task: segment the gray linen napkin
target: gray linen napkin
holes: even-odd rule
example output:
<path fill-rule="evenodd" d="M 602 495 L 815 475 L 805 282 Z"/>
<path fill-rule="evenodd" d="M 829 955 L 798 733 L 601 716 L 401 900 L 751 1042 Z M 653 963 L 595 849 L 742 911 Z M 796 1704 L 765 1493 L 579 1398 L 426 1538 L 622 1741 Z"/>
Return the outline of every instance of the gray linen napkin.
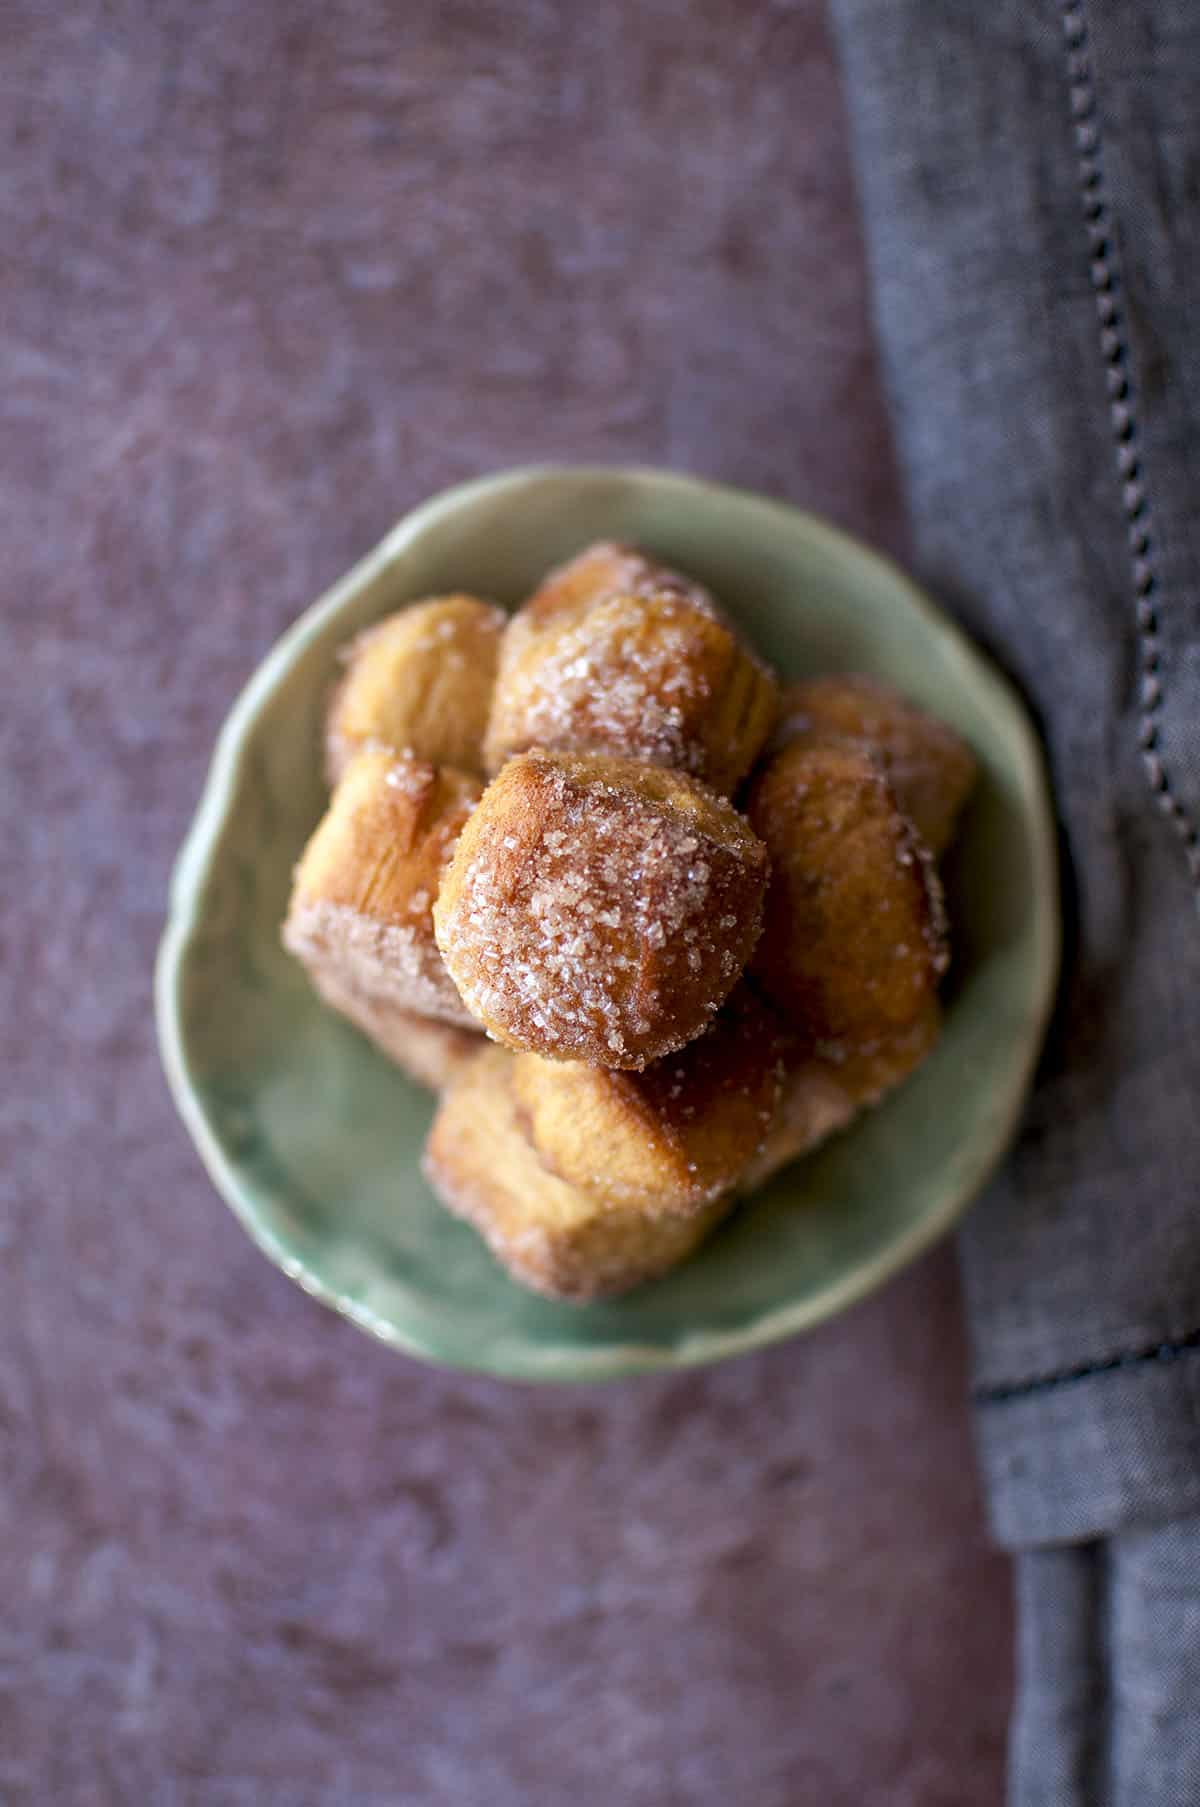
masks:
<path fill-rule="evenodd" d="M 996 1535 L 1018 1554 L 1020 1686 L 1012 1740 L 1011 1799 L 1021 1805 L 1200 1803 L 1200 841 L 1200 7 L 1192 0 L 1057 4 L 1057 0 L 831 0 L 846 82 L 885 372 L 922 574 L 1019 682 L 1042 721 L 1062 824 L 1068 954 L 1060 1007 L 1016 1156 L 970 1218 L 960 1239 L 974 1354 L 979 1444 Z"/>

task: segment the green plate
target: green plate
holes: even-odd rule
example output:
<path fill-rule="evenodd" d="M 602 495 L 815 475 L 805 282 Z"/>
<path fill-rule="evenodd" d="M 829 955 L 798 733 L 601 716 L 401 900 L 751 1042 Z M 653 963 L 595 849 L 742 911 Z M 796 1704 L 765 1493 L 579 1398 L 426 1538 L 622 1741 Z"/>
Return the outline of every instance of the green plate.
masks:
<path fill-rule="evenodd" d="M 840 533 L 789 506 L 690 478 L 644 470 L 531 468 L 461 486 L 418 509 L 292 627 L 254 675 L 222 729 L 198 814 L 177 862 L 157 976 L 157 1015 L 165 1068 L 178 1106 L 216 1185 L 264 1252 L 308 1291 L 397 1348 L 440 1363 L 527 1379 L 576 1381 L 720 1359 L 798 1332 L 864 1295 L 947 1231 L 1001 1157 L 1014 1132 L 1053 1000 L 1059 945 L 1053 818 L 1038 745 L 1022 704 L 993 668 L 900 572 Z M 337 648 L 362 625 L 423 594 L 465 588 L 515 605 L 549 566 L 598 536 L 630 540 L 711 584 L 757 646 L 787 676 L 851 667 L 878 673 L 958 727 L 975 749 L 983 774 L 947 875 L 955 949 L 945 1033 L 931 1060 L 879 1110 L 776 1180 L 677 1272 L 616 1302 L 579 1307 L 547 1302 L 512 1285 L 470 1230 L 441 1211 L 417 1164 L 433 1103 L 318 1001 L 278 940 L 293 865 L 324 804 L 317 745 Z"/>

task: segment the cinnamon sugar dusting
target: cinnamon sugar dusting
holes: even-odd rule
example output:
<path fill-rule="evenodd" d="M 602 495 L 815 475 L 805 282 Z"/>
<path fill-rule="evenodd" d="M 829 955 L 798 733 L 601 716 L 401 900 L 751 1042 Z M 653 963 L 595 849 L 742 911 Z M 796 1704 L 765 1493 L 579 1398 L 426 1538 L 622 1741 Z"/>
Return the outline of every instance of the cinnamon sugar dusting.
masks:
<path fill-rule="evenodd" d="M 637 759 L 705 778 L 728 793 L 751 765 L 774 719 L 776 688 L 769 670 L 741 643 L 706 590 L 624 548 L 602 543 L 554 573 L 514 617 L 504 636 L 486 744 L 488 763 L 495 770 L 507 756 L 533 747 L 606 753 Z"/>
<path fill-rule="evenodd" d="M 713 834 L 699 826 L 695 815 L 638 790 L 633 762 L 558 758 L 537 752 L 512 761 L 486 795 L 450 869 L 436 913 L 439 943 L 465 1001 L 496 1038 L 545 1054 L 633 1068 L 692 1039 L 717 1009 L 744 964 L 758 930 L 767 867 L 764 850 L 729 806 L 694 785 L 685 791 L 689 802 L 715 817 Z"/>
<path fill-rule="evenodd" d="M 660 592 L 656 597 L 654 632 L 649 634 L 644 612 L 624 597 L 597 605 L 571 627 L 564 630 L 543 658 L 513 674 L 505 701 L 508 713 L 520 722 L 520 735 L 526 745 L 569 748 L 621 748 L 628 756 L 702 776 L 707 752 L 695 729 L 694 720 L 713 696 L 714 671 L 695 662 L 696 612 L 685 600 Z"/>

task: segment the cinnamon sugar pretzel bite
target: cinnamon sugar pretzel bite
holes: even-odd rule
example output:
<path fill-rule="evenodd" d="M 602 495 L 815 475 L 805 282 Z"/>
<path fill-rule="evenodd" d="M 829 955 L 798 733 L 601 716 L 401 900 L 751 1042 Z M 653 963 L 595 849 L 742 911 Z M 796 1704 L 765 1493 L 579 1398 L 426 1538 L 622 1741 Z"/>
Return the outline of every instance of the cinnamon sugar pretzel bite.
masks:
<path fill-rule="evenodd" d="M 364 631 L 344 650 L 345 671 L 331 698 L 325 734 L 326 773 L 335 785 L 358 750 L 372 743 L 469 773 L 482 774 L 482 742 L 490 706 L 502 632 L 508 616 L 501 609 L 466 594 L 453 594 L 412 604 Z"/>
<path fill-rule="evenodd" d="M 496 772 L 508 757 L 533 747 L 633 758 L 684 771 L 728 795 L 752 766 L 774 723 L 778 692 L 771 672 L 742 644 L 706 590 L 624 548 L 601 544 L 553 574 L 513 618 L 504 634 L 485 747 L 488 770 Z"/>
<path fill-rule="evenodd" d="M 783 691 L 774 743 L 781 747 L 802 738 L 811 744 L 841 741 L 870 752 L 886 774 L 900 806 L 936 857 L 942 855 L 951 841 L 959 815 L 975 781 L 977 769 L 974 756 L 962 737 L 940 720 L 915 706 L 893 688 L 863 674 L 843 673 L 791 685 Z"/>
<path fill-rule="evenodd" d="M 680 773 L 632 761 L 536 751 L 509 760 L 468 821 L 446 871 L 434 911 L 437 942 L 464 1003 L 493 1038 L 521 1052 L 637 1070 L 687 1044 L 706 1027 L 740 976 L 757 938 L 768 871 L 767 851 L 730 804 Z"/>
<path fill-rule="evenodd" d="M 818 1057 L 839 1065 L 883 1054 L 927 1017 L 948 959 L 941 888 L 926 846 L 899 809 L 891 789 L 873 759 L 861 750 L 841 744 L 815 745 L 801 739 L 784 747 L 759 774 L 748 797 L 748 817 L 771 852 L 772 874 L 761 937 L 751 967 L 756 984 Z"/>
<path fill-rule="evenodd" d="M 513 1057 L 500 1048 L 486 1048 L 466 1065 L 442 1098 L 426 1146 L 423 1164 L 426 1177 L 446 1208 L 473 1226 L 515 1280 L 551 1297 L 581 1301 L 619 1294 L 663 1274 L 692 1252 L 730 1207 L 725 1197 L 688 1216 L 654 1216 L 633 1205 L 615 1206 L 600 1202 L 547 1168 L 528 1136 L 512 1084 Z"/>
<path fill-rule="evenodd" d="M 784 1040 L 779 1025 L 744 984 L 718 1015 L 711 1028 L 684 1048 L 638 1072 L 614 1071 L 574 1062 L 552 1062 L 528 1053 L 515 1057 L 511 1084 L 530 1139 L 544 1164 L 562 1178 L 615 1208 L 638 1207 L 654 1215 L 691 1215 L 732 1186 L 759 1152 L 776 1115 L 784 1074 Z"/>
<path fill-rule="evenodd" d="M 377 1003 L 473 1029 L 475 1025 L 446 970 L 434 937 L 432 910 L 444 865 L 483 788 L 475 778 L 376 747 L 359 753 L 338 786 L 297 867 L 282 941 L 327 991 L 356 994 Z"/>

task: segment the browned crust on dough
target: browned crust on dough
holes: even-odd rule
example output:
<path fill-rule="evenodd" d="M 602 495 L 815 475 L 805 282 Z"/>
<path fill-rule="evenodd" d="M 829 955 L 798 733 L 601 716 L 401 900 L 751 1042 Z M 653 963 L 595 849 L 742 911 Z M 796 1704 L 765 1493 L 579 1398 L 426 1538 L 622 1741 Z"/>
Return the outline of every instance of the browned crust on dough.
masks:
<path fill-rule="evenodd" d="M 380 749 L 368 749 L 356 756 L 297 865 L 289 913 L 283 929 L 283 943 L 314 975 L 319 972 L 336 986 L 391 1006 L 465 1026 L 474 1026 L 437 949 L 431 912 L 446 862 L 482 788 L 475 778 Z"/>
<path fill-rule="evenodd" d="M 345 669 L 330 698 L 325 733 L 325 768 L 331 787 L 341 779 L 354 755 L 364 747 L 377 746 L 482 777 L 482 744 L 490 709 L 502 632 L 509 618 L 501 608 L 469 595 L 458 593 L 416 601 L 363 631 L 339 653 Z"/>
<path fill-rule="evenodd" d="M 778 1109 L 764 1145 L 741 1178 L 737 1190 L 740 1196 L 751 1196 L 779 1171 L 850 1125 L 863 1110 L 872 1108 L 913 1073 L 930 1053 L 940 1034 L 941 1014 L 935 1000 L 912 1027 L 872 1054 L 838 1064 L 815 1055 L 794 1053 L 784 1078 Z"/>
<path fill-rule="evenodd" d="M 484 1049 L 467 1066 L 443 1096 L 422 1158 L 425 1175 L 446 1208 L 473 1226 L 515 1281 L 546 1296 L 579 1302 L 621 1294 L 663 1274 L 692 1252 L 729 1208 L 724 1198 L 686 1219 L 655 1218 L 635 1209 L 612 1209 L 596 1203 L 546 1169 L 523 1131 L 511 1085 L 511 1058 L 501 1049 Z"/>
<path fill-rule="evenodd" d="M 439 945 L 464 1001 L 493 1038 L 519 1051 L 637 1070 L 685 1045 L 704 1029 L 737 982 L 758 936 L 769 863 L 763 846 L 727 802 L 681 774 L 622 760 L 532 752 L 509 761 L 466 824 L 443 881 L 433 916 Z"/>
<path fill-rule="evenodd" d="M 631 545 L 613 541 L 597 541 L 546 573 L 541 583 L 512 619 L 523 621 L 530 629 L 540 629 L 572 619 L 597 602 L 618 593 L 641 596 L 658 592 L 675 594 L 716 619 L 724 619 L 713 594 L 696 581 L 652 559 Z"/>
<path fill-rule="evenodd" d="M 778 691 L 772 673 L 738 638 L 705 590 L 628 548 L 600 545 L 552 575 L 513 618 L 504 635 L 485 748 L 487 768 L 495 773 L 510 756 L 534 747 L 632 758 L 685 771 L 728 795 L 751 768 L 775 721 Z"/>
<path fill-rule="evenodd" d="M 732 1186 L 760 1150 L 776 1116 L 784 1075 L 785 1036 L 773 1015 L 742 984 L 706 1032 L 677 1053 L 638 1072 L 608 1071 L 579 1063 L 550 1062 L 529 1054 L 515 1057 L 511 1082 L 526 1132 L 546 1168 L 612 1206 L 635 1206 L 655 1214 L 691 1215 Z"/>
<path fill-rule="evenodd" d="M 864 674 L 842 673 L 793 684 L 782 693 L 774 744 L 777 749 L 797 740 L 826 744 L 836 740 L 861 747 L 877 758 L 891 784 L 899 804 L 936 857 L 950 845 L 959 816 L 977 777 L 977 761 L 965 740 L 945 723 L 919 708 L 893 688 Z"/>
<path fill-rule="evenodd" d="M 761 938 L 753 958 L 754 981 L 818 1055 L 840 1063 L 872 1055 L 912 1028 L 926 1013 L 948 960 L 941 890 L 928 850 L 897 806 L 892 791 L 871 757 L 850 746 L 811 746 L 799 740 L 785 747 L 761 772 L 750 793 L 747 814 L 771 852 L 772 874 Z"/>

